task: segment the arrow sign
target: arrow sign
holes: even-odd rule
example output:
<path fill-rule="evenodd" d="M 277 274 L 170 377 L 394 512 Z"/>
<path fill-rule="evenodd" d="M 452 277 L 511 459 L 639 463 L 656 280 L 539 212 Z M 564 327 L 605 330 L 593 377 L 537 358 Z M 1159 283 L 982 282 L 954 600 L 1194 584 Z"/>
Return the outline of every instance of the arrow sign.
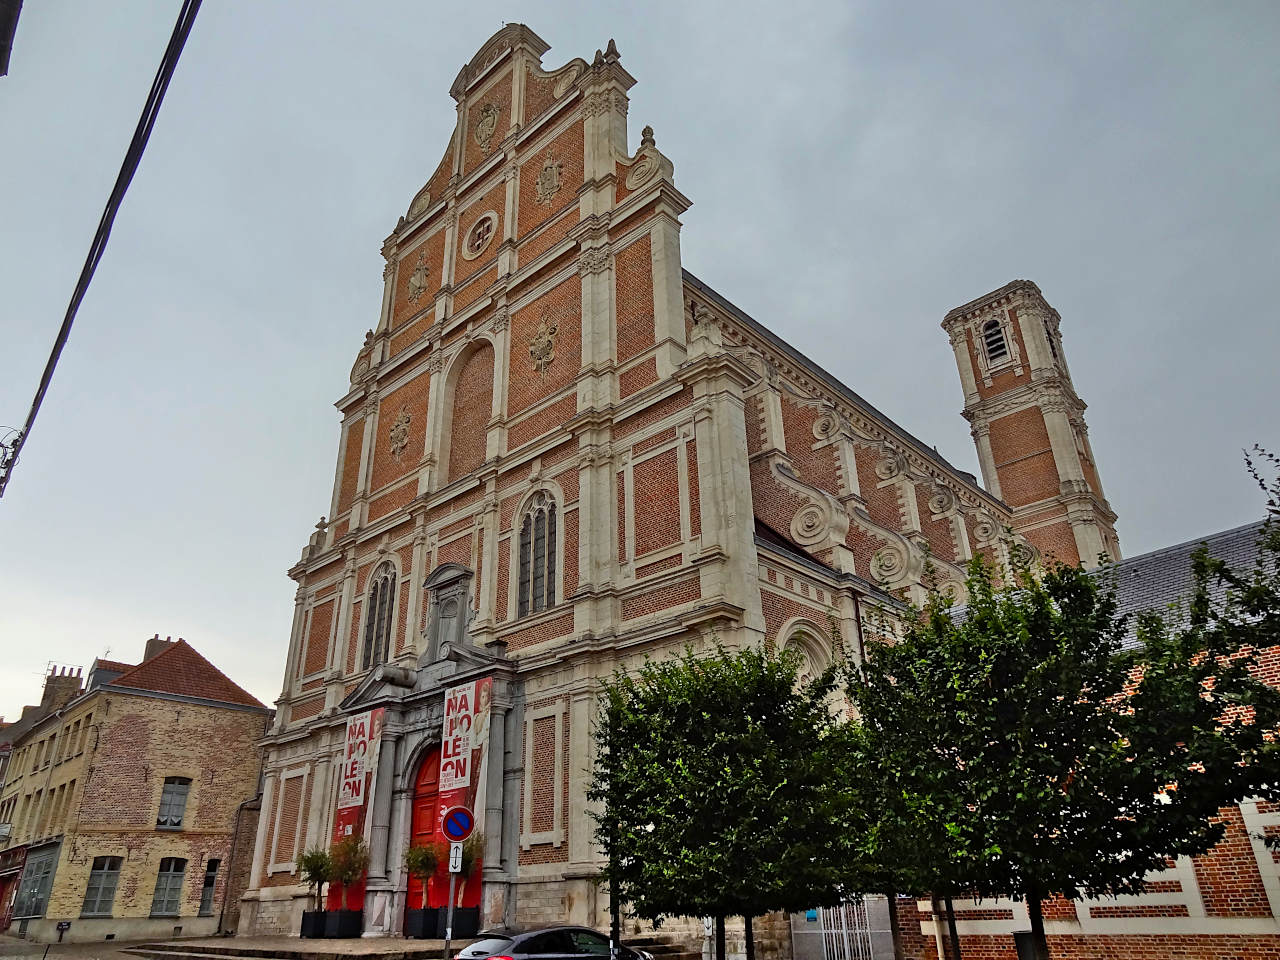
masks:
<path fill-rule="evenodd" d="M 457 806 L 447 809 L 442 817 L 441 831 L 448 840 L 458 843 L 467 839 L 474 829 L 474 816 L 469 808 L 461 806 Z"/>
<path fill-rule="evenodd" d="M 450 843 L 449 872 L 453 874 L 461 873 L 462 865 L 463 844 L 459 842 L 454 842 Z"/>

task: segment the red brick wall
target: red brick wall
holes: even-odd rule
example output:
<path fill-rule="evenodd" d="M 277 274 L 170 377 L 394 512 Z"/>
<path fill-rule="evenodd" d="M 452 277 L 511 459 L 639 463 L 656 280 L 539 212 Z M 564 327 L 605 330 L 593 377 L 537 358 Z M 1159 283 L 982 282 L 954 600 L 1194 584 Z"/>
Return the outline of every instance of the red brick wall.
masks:
<path fill-rule="evenodd" d="M 633 467 L 633 495 L 636 518 L 635 529 L 635 555 L 639 557 L 654 550 L 673 545 L 680 541 L 680 501 L 676 450 L 670 449 L 638 463 Z"/>
<path fill-rule="evenodd" d="M 343 456 L 343 463 L 339 488 L 338 512 L 342 513 L 350 508 L 358 482 L 359 469 L 365 421 L 361 419 L 351 424 L 348 430 L 346 444 Z"/>
<path fill-rule="evenodd" d="M 328 601 L 317 605 L 312 609 L 303 669 L 300 676 L 310 675 L 324 669 L 327 659 L 328 643 L 332 626 L 334 602 Z"/>
<path fill-rule="evenodd" d="M 1014 507 L 1059 495 L 1059 480 L 1042 414 L 1038 407 L 1031 407 L 992 421 L 990 425 L 990 443 L 1000 482 L 1002 497 L 1005 502 Z"/>
<path fill-rule="evenodd" d="M 380 400 L 377 431 L 373 454 L 371 491 L 375 491 L 415 470 L 424 452 L 430 378 L 425 372 L 402 387 L 389 393 Z M 398 455 L 392 451 L 391 432 L 402 411 L 410 417 L 407 443 Z"/>
<path fill-rule="evenodd" d="M 451 417 L 448 477 L 450 482 L 473 472 L 485 460 L 486 438 L 486 425 L 491 416 L 494 364 L 493 350 L 487 343 L 483 343 L 463 361 L 455 381 Z"/>

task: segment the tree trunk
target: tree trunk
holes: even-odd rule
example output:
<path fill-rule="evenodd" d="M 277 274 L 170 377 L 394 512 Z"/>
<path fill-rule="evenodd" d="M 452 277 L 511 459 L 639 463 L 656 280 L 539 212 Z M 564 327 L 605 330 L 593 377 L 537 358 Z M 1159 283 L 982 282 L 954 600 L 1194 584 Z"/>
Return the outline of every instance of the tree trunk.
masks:
<path fill-rule="evenodd" d="M 715 956 L 716 960 L 725 960 L 725 920 L 724 916 L 717 916 L 714 918 L 715 930 Z"/>
<path fill-rule="evenodd" d="M 944 899 L 946 913 L 948 932 L 952 951 L 954 956 L 954 960 L 962 960 L 961 946 L 956 923 L 952 898 L 948 896 Z"/>
<path fill-rule="evenodd" d="M 746 960 L 755 960 L 755 949 L 753 933 L 752 920 L 751 916 L 744 916 L 745 942 L 745 952 Z"/>
<path fill-rule="evenodd" d="M 1044 928 L 1041 898 L 1037 890 L 1031 889 L 1027 895 L 1027 905 L 1036 960 L 1051 960 Z"/>
<path fill-rule="evenodd" d="M 901 938 L 901 932 L 898 925 L 898 914 L 896 901 L 897 895 L 896 891 L 891 890 L 887 892 L 888 913 L 893 945 L 893 952 L 894 960 L 904 960 L 903 948 Z"/>

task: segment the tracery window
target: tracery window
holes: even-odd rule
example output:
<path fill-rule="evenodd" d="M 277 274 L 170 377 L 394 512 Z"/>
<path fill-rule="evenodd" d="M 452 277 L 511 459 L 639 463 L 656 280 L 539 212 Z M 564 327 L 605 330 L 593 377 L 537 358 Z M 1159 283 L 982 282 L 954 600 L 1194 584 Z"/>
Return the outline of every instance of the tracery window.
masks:
<path fill-rule="evenodd" d="M 365 607 L 366 620 L 361 665 L 361 669 L 368 669 L 387 660 L 396 595 L 396 571 L 391 561 L 384 561 L 371 576 Z"/>
<path fill-rule="evenodd" d="M 547 491 L 539 491 L 530 501 L 521 524 L 519 542 L 519 573 L 518 616 L 540 611 L 554 605 L 556 601 L 556 504 Z"/>
<path fill-rule="evenodd" d="M 985 323 L 982 329 L 982 335 L 988 363 L 994 365 L 1008 358 L 1009 354 L 1008 346 L 1001 323 L 996 319 L 991 319 Z"/>

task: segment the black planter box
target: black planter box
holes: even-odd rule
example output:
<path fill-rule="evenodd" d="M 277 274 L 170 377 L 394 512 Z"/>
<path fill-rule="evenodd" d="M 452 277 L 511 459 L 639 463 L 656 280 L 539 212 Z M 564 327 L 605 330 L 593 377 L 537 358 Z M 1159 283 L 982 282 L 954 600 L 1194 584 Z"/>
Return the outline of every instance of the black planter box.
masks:
<path fill-rule="evenodd" d="M 405 937 L 416 939 L 437 939 L 440 921 L 439 916 L 444 911 L 439 908 L 429 907 L 421 909 L 407 909 L 405 917 Z"/>
<path fill-rule="evenodd" d="M 468 938 L 476 936 L 479 930 L 480 912 L 480 906 L 466 908 L 455 907 L 453 911 L 453 919 L 452 938 L 456 940 Z M 438 939 L 444 939 L 446 931 L 447 918 L 447 908 L 439 908 Z"/>
<path fill-rule="evenodd" d="M 341 909 L 334 911 L 325 911 L 324 938 L 357 938 L 361 936 L 363 910 L 355 910 Z"/>
<path fill-rule="evenodd" d="M 308 911 L 304 910 L 302 914 L 300 937 L 309 939 L 325 937 L 325 922 L 326 910 Z"/>

